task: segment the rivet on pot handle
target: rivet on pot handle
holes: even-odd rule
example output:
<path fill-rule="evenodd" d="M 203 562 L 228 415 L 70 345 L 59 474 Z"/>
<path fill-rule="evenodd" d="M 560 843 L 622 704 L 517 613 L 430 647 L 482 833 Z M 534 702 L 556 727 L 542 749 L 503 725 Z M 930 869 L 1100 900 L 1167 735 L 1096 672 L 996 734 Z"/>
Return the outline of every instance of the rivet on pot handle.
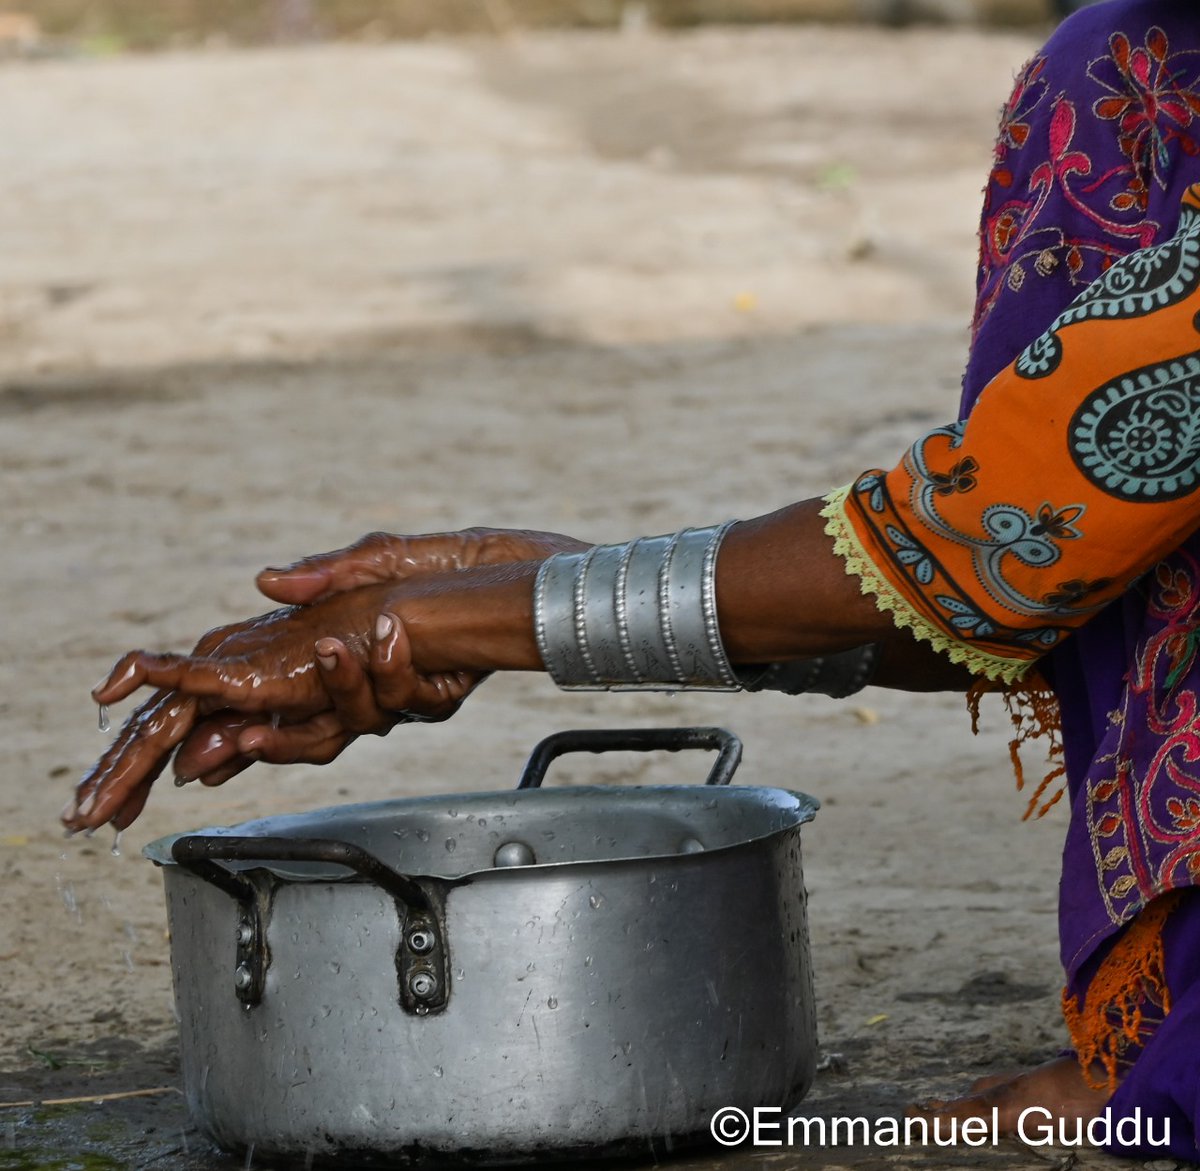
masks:
<path fill-rule="evenodd" d="M 741 760 L 742 744 L 739 738 L 727 730 L 719 727 L 681 727 L 676 728 L 588 730 L 568 730 L 550 735 L 537 744 L 531 754 L 517 788 L 523 789 L 540 787 L 550 763 L 559 756 L 570 752 L 585 751 L 595 753 L 614 751 L 675 751 L 695 749 L 718 750 L 719 754 L 706 779 L 706 785 L 728 785 Z"/>
<path fill-rule="evenodd" d="M 193 834 L 173 841 L 170 854 L 176 863 L 230 895 L 239 905 L 234 982 L 236 996 L 249 1007 L 261 1000 L 269 958 L 265 931 L 274 883 L 263 882 L 259 876 L 238 873 L 218 864 L 222 861 L 261 862 L 312 862 L 344 866 L 394 897 L 403 934 L 396 958 L 400 1002 L 407 1012 L 422 1016 L 446 1007 L 449 964 L 442 922 L 440 889 L 434 884 L 397 873 L 363 848 L 340 840 Z"/>

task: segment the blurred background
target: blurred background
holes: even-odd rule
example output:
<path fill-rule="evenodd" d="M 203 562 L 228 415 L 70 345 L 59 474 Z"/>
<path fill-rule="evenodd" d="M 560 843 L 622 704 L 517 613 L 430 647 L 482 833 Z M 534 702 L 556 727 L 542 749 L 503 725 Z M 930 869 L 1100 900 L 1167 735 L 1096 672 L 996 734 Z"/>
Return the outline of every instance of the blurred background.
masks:
<path fill-rule="evenodd" d="M 915 21 L 1017 25 L 1041 22 L 1096 0 L 19 0 L 0 5 L 0 42 L 29 51 L 48 48 L 54 39 L 92 47 L 147 49 L 219 41 L 254 44 L 330 38 L 379 39 L 453 33 L 506 33 L 520 28 L 641 26 L 684 27 L 710 22 L 875 21 L 899 24 Z"/>

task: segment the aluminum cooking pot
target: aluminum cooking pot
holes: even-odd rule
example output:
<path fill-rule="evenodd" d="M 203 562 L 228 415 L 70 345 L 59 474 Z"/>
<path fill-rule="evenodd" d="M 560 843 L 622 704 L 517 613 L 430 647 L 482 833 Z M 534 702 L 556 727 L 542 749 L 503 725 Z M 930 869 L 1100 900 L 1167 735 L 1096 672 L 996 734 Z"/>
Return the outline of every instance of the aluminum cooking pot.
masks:
<path fill-rule="evenodd" d="M 559 733 L 537 745 L 517 790 L 345 806 L 160 839 L 144 852 L 164 870 L 186 1098 L 195 1121 L 219 1146 L 310 1163 L 489 1165 L 540 1159 L 662 1153 L 707 1138 L 710 1117 L 719 1107 L 795 1106 L 812 1082 L 817 1046 L 799 832 L 818 807 L 813 798 L 777 789 L 728 787 L 742 745 L 721 728 Z M 565 751 L 719 749 L 706 786 L 539 789 L 549 761 Z"/>

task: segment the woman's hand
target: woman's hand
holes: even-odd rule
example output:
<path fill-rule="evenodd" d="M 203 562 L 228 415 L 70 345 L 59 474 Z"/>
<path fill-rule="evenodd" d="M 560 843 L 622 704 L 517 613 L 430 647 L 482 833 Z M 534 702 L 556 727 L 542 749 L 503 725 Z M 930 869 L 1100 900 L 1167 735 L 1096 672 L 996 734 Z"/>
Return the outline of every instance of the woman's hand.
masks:
<path fill-rule="evenodd" d="M 238 716 L 207 725 L 183 758 L 182 773 L 195 769 L 210 783 L 219 783 L 242 770 L 253 751 L 272 759 L 330 760 L 361 730 L 378 731 L 407 716 L 446 718 L 485 674 L 496 666 L 536 670 L 540 665 L 530 629 L 529 607 L 533 567 L 525 563 L 430 576 L 418 582 L 365 586 L 332 595 L 310 606 L 286 608 L 209 633 L 191 655 L 128 652 L 92 694 L 99 704 L 116 703 L 147 684 L 159 690 L 133 714 L 110 749 L 83 778 L 61 818 L 72 831 L 110 823 L 121 827 L 133 821 L 170 757 L 204 716 L 231 708 Z M 378 642 L 375 685 L 384 682 L 382 693 L 366 687 L 373 642 Z M 394 617 L 385 637 L 371 638 L 383 613 Z M 413 652 L 417 627 L 425 639 L 424 661 Z M 327 676 L 339 701 L 326 689 Z"/>
<path fill-rule="evenodd" d="M 233 758 L 219 759 L 230 740 L 260 724 L 270 725 L 276 717 L 301 721 L 330 709 L 332 702 L 321 681 L 314 646 L 319 638 L 337 638 L 346 659 L 365 664 L 370 653 L 372 628 L 387 593 L 379 586 L 338 595 L 314 607 L 282 609 L 207 633 L 189 656 L 129 652 L 92 694 L 99 704 L 117 703 L 147 681 L 187 677 L 190 685 L 185 694 L 172 681 L 154 683 L 158 690 L 131 715 L 108 750 L 77 785 L 75 797 L 62 812 L 63 822 L 71 829 L 92 828 L 110 822 L 122 829 L 134 820 L 171 755 L 206 712 L 237 705 L 239 716 L 192 747 L 195 754 L 215 768 L 231 766 Z"/>
<path fill-rule="evenodd" d="M 402 623 L 394 615 L 382 614 L 378 620 L 368 662 L 363 666 L 337 638 L 321 639 L 315 644 L 317 667 L 333 708 L 297 723 L 280 723 L 223 710 L 200 721 L 180 747 L 173 762 L 177 785 L 197 780 L 206 785 L 218 785 L 248 768 L 253 762 L 328 764 L 361 734 L 384 735 L 399 723 L 440 721 L 450 718 L 485 675 L 461 672 L 422 676 L 413 667 L 411 644 Z"/>
<path fill-rule="evenodd" d="M 260 591 L 273 600 L 288 604 L 312 604 L 336 593 L 371 584 L 402 581 L 421 576 L 484 566 L 526 561 L 540 561 L 556 553 L 582 551 L 589 544 L 559 533 L 477 527 L 453 532 L 412 536 L 373 532 L 343 549 L 307 557 L 284 568 L 266 568 L 255 579 Z"/>

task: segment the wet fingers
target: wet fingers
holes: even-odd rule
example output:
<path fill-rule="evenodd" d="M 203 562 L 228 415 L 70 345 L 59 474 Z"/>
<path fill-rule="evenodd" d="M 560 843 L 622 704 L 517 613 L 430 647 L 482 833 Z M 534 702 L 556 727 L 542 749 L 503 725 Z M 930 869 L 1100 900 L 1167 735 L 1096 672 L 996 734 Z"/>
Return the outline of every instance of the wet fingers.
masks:
<path fill-rule="evenodd" d="M 463 700 L 478 683 L 479 677 L 467 672 L 457 672 L 423 675 L 414 667 L 411 643 L 403 624 L 396 615 L 384 612 L 378 619 L 370 659 L 370 673 L 374 697 L 377 705 L 391 713 L 417 715 L 428 720 L 445 720 L 455 713 Z"/>
<path fill-rule="evenodd" d="M 335 712 L 324 712 L 300 723 L 275 727 L 268 725 L 259 725 L 242 733 L 238 739 L 238 749 L 247 758 L 278 764 L 304 763 L 322 765 L 334 760 L 356 737 L 347 731 Z"/>
<path fill-rule="evenodd" d="M 100 704 L 116 703 L 144 685 L 181 692 L 188 696 L 217 702 L 209 706 L 226 706 L 250 713 L 288 709 L 311 700 L 302 684 L 302 676 L 311 668 L 305 663 L 281 677 L 267 677 L 254 664 L 239 658 L 219 659 L 193 655 L 157 654 L 145 651 L 132 651 L 119 660 L 107 679 L 92 691 L 93 698 Z"/>
<path fill-rule="evenodd" d="M 174 758 L 173 769 L 177 783 L 198 779 L 226 766 L 239 755 L 237 740 L 239 734 L 247 728 L 264 722 L 264 716 L 249 716 L 223 710 L 207 717 L 198 723 L 180 746 Z"/>
<path fill-rule="evenodd" d="M 380 706 L 372 689 L 372 680 L 340 641 L 333 639 L 319 639 L 315 645 L 316 659 L 321 672 L 321 678 L 336 714 L 347 732 L 355 735 L 384 734 L 396 723 L 394 717 Z"/>
<path fill-rule="evenodd" d="M 191 728 L 196 714 L 196 701 L 170 692 L 159 692 L 133 712 L 110 747 L 78 783 L 74 796 L 61 811 L 62 822 L 71 830 L 95 828 L 108 822 L 122 820 L 128 825 L 140 812 L 150 787 L 161 773 L 175 747 Z"/>

